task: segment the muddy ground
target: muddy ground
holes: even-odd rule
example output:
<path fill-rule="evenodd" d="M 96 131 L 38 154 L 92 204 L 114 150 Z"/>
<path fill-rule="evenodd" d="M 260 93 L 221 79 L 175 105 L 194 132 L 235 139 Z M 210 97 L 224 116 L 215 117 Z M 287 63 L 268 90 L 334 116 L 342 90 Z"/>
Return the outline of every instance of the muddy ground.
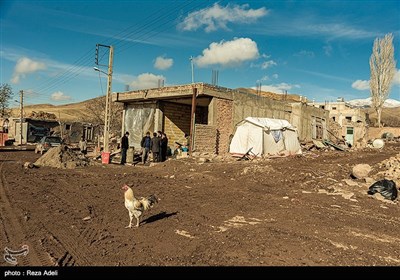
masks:
<path fill-rule="evenodd" d="M 385 146 L 383 150 L 307 152 L 303 156 L 259 161 L 207 162 L 200 165 L 191 159 L 173 160 L 153 166 L 140 166 L 100 165 L 67 170 L 44 167 L 29 169 L 23 168 L 23 162 L 34 161 L 40 156 L 31 151 L 0 151 L 0 217 L 1 251 L 5 247 L 16 250 L 27 244 L 30 252 L 25 256 L 17 256 L 18 266 L 34 265 L 59 266 L 137 266 L 141 265 L 160 266 L 393 266 L 400 266 L 400 203 L 381 200 L 366 194 L 369 185 L 363 181 L 350 179 L 351 168 L 360 162 L 372 165 L 372 177 L 382 170 L 378 163 L 400 153 L 400 143 Z M 121 187 L 125 183 L 133 184 L 135 193 L 139 196 L 154 194 L 160 199 L 159 203 L 145 214 L 139 228 L 125 229 L 129 221 Z M 0 265 L 10 265 L 1 258 Z M 347 182 L 356 184 L 350 187 Z"/>

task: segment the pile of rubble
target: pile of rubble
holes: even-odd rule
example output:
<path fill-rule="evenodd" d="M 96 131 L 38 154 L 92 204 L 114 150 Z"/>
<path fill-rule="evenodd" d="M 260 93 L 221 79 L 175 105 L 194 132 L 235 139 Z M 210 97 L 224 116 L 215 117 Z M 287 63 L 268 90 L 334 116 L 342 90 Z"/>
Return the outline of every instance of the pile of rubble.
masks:
<path fill-rule="evenodd" d="M 377 165 L 381 168 L 384 168 L 385 170 L 378 173 L 377 172 L 377 177 L 387 178 L 393 180 L 400 186 L 400 153 L 395 156 L 388 159 L 382 162 Z"/>
<path fill-rule="evenodd" d="M 78 167 L 82 167 L 92 165 L 92 162 L 86 157 L 78 151 L 73 150 L 64 145 L 59 145 L 61 146 L 55 147 L 50 149 L 33 164 L 36 166 L 44 166 L 57 168 L 68 169 L 73 169 Z"/>
<path fill-rule="evenodd" d="M 55 114 L 42 111 L 37 111 L 39 112 L 34 111 L 33 110 L 29 116 L 28 116 L 29 118 L 38 119 L 43 119 L 48 120 L 50 119 L 55 120 L 57 118 Z"/>

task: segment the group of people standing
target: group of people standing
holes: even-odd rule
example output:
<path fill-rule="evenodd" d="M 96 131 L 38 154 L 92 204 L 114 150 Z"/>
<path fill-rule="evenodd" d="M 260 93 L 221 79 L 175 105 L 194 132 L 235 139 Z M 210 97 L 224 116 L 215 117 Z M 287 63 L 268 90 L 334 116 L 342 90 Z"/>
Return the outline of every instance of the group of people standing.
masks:
<path fill-rule="evenodd" d="M 142 164 L 145 164 L 148 158 L 150 151 L 153 156 L 153 162 L 164 162 L 167 158 L 168 143 L 168 139 L 165 133 L 161 131 L 153 132 L 153 137 L 150 137 L 150 132 L 147 132 L 145 136 L 141 139 L 142 157 Z M 121 163 L 123 166 L 126 162 L 127 151 L 129 147 L 129 132 L 126 132 L 124 136 L 121 139 Z"/>
<path fill-rule="evenodd" d="M 145 136 L 143 137 L 141 141 L 142 155 L 142 164 L 145 164 L 147 160 L 150 150 L 153 156 L 153 162 L 161 162 L 165 161 L 167 157 L 168 141 L 167 135 L 163 132 L 162 131 L 158 131 L 153 133 L 153 137 L 151 139 L 150 134 L 150 132 L 147 132 Z"/>

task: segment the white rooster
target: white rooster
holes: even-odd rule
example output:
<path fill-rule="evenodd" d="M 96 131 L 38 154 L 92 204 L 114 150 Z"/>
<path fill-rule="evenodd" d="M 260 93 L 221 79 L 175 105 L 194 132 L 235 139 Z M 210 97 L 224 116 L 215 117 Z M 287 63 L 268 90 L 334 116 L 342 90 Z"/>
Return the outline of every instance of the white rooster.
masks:
<path fill-rule="evenodd" d="M 140 218 L 144 211 L 149 209 L 149 208 L 153 207 L 154 204 L 158 202 L 158 199 L 154 196 L 156 195 L 152 195 L 147 198 L 141 198 L 139 199 L 135 198 L 133 191 L 129 186 L 125 184 L 122 188 L 124 190 L 125 206 L 129 212 L 129 216 L 130 220 L 129 225 L 125 227 L 127 228 L 131 228 L 132 226 L 132 221 L 134 216 L 137 220 L 136 227 L 139 227 L 140 219 Z"/>

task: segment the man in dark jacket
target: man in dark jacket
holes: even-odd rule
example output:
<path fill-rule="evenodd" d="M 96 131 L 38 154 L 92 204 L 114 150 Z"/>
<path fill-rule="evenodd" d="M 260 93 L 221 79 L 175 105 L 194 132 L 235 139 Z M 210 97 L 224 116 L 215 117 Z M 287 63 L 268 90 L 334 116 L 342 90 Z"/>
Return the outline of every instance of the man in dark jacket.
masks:
<path fill-rule="evenodd" d="M 145 136 L 143 137 L 141 141 L 142 153 L 142 164 L 145 164 L 146 161 L 150 150 L 151 145 L 151 141 L 150 132 L 147 132 Z"/>
<path fill-rule="evenodd" d="M 163 162 L 166 160 L 167 156 L 168 143 L 168 139 L 165 133 L 161 132 L 160 149 L 160 161 Z"/>
<path fill-rule="evenodd" d="M 124 136 L 121 139 L 121 165 L 124 165 L 126 162 L 127 151 L 129 147 L 129 142 L 128 138 L 129 136 L 129 132 L 126 132 Z"/>
<path fill-rule="evenodd" d="M 153 158 L 153 162 L 159 162 L 160 143 L 161 138 L 159 136 L 158 138 L 157 132 L 154 132 L 153 134 L 153 138 L 151 140 L 151 144 L 150 148 L 152 152 Z"/>

